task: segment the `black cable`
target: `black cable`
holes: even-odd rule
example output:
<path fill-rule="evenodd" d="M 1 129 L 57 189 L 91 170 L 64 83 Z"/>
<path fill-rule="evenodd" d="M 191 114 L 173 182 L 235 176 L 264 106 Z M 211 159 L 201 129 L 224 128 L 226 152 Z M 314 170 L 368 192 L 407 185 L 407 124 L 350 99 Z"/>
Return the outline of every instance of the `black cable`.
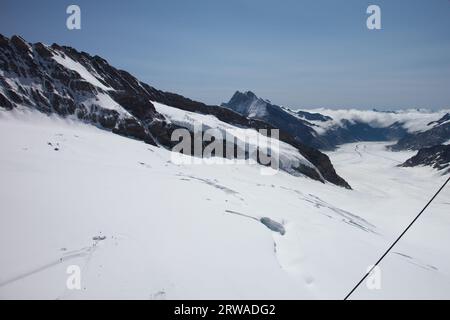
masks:
<path fill-rule="evenodd" d="M 365 275 L 358 283 L 350 292 L 345 298 L 344 300 L 348 300 L 349 298 L 354 292 L 361 284 L 372 272 L 380 263 L 384 258 L 403 236 L 411 227 L 418 219 L 427 208 L 444 188 L 450 180 L 450 176 L 446 181 L 421 211 L 416 217 L 408 226 L 396 240 L 382 256 L 376 263 Z"/>

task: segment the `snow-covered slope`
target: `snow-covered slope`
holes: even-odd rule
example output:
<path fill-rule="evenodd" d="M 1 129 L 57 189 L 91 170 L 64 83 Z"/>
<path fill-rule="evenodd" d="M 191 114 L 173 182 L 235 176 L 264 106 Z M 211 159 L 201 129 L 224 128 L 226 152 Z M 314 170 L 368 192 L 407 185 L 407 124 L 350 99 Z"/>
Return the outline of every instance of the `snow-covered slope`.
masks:
<path fill-rule="evenodd" d="M 411 152 L 387 152 L 383 143 L 349 144 L 329 154 L 340 172 L 352 182 L 353 191 L 280 172 L 274 176 L 261 176 L 257 165 L 175 165 L 167 150 L 122 137 L 89 125 L 36 112 L 16 110 L 0 112 L 0 266 L 0 298 L 78 299 L 83 298 L 196 299 L 343 298 L 399 233 L 421 209 L 445 178 L 429 168 L 400 168 L 396 166 L 411 156 Z M 370 291 L 363 285 L 353 298 L 450 298 L 450 219 L 448 215 L 450 192 L 448 187 L 382 264 L 382 290 Z M 67 269 L 71 264 L 81 267 L 81 291 L 66 289 Z M 273 231 L 260 222 L 261 217 L 283 225 L 284 235 Z"/>
<path fill-rule="evenodd" d="M 93 86 L 98 87 L 104 90 L 113 90 L 112 88 L 105 85 L 97 79 L 102 77 L 97 74 L 95 76 L 92 74 L 93 70 L 89 71 L 82 65 L 78 62 L 75 61 L 69 57 L 62 54 L 58 52 L 55 52 L 52 57 L 55 61 L 63 66 L 68 69 L 74 71 L 79 74 L 82 78 L 92 84 Z M 106 80 L 102 79 L 104 83 L 104 81 Z"/>

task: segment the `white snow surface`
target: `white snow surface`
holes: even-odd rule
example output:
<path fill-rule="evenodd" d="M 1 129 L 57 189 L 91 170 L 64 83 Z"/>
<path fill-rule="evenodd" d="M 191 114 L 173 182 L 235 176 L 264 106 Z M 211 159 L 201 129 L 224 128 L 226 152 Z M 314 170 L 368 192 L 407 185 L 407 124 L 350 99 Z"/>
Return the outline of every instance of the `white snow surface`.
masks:
<path fill-rule="evenodd" d="M 256 165 L 173 165 L 169 151 L 119 136 L 92 126 L 31 111 L 4 111 L 0 110 L 0 299 L 257 299 L 342 299 L 423 207 L 446 178 L 431 168 L 401 168 L 396 166 L 411 156 L 411 152 L 388 152 L 384 143 L 366 143 L 348 144 L 329 154 L 337 170 L 353 187 L 353 191 L 280 172 L 274 176 L 261 176 Z M 364 283 L 351 298 L 386 299 L 450 298 L 450 188 L 447 187 L 381 264 L 381 290 L 368 290 Z M 67 266 L 78 265 L 81 269 L 81 290 L 67 290 Z M 273 232 L 257 221 L 243 215 L 257 218 L 266 217 L 285 225 L 285 236 Z M 105 240 L 92 240 L 105 235 Z"/>
<path fill-rule="evenodd" d="M 66 55 L 62 56 L 64 55 L 57 53 L 53 55 L 53 59 L 58 63 L 68 69 L 75 71 L 85 80 L 93 85 L 102 89 L 106 91 L 109 90 L 113 90 L 113 89 L 101 83 L 97 78 L 100 75 L 94 75 L 90 72 L 82 65 L 78 62 L 75 61 Z"/>

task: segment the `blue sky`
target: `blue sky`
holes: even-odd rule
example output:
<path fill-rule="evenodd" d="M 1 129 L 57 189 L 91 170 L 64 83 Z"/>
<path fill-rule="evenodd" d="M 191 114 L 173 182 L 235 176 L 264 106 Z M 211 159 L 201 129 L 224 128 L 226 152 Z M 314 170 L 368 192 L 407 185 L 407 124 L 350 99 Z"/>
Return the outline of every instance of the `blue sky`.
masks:
<path fill-rule="evenodd" d="M 8 37 L 17 33 L 30 42 L 59 43 L 102 56 L 115 66 L 129 71 L 143 81 L 163 90 L 176 92 L 214 105 L 227 101 L 236 90 L 249 90 L 278 104 L 294 107 L 340 107 L 389 109 L 411 107 L 450 108 L 450 0 L 328 0 L 234 1 L 197 0 L 187 1 L 158 0 L 108 1 L 100 0 L 64 1 L 41 0 L 37 1 L 1 0 L 0 21 L 0 32 Z M 66 9 L 69 4 L 78 4 L 82 11 L 82 30 L 70 31 L 66 29 Z M 366 28 L 366 10 L 369 4 L 380 5 L 382 13 L 382 30 L 371 31 Z"/>

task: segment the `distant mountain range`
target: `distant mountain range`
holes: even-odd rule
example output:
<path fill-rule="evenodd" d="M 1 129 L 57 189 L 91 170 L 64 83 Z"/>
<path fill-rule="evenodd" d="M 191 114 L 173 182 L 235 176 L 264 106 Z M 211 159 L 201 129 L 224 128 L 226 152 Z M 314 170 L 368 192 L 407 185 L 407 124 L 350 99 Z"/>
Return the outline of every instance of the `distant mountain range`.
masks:
<path fill-rule="evenodd" d="M 363 141 L 392 141 L 393 144 L 388 148 L 393 151 L 410 150 L 419 150 L 418 155 L 404 164 L 408 166 L 428 165 L 438 169 L 442 168 L 447 153 L 442 150 L 448 147 L 441 145 L 450 142 L 450 115 L 447 111 L 433 112 L 422 110 L 391 111 L 363 110 L 339 110 L 319 109 L 313 112 L 306 110 L 295 110 L 273 104 L 269 101 L 258 97 L 252 91 L 242 92 L 237 91 L 227 103 L 221 105 L 249 118 L 266 122 L 276 127 L 282 128 L 297 140 L 319 149 L 326 150 L 332 150 L 342 144 Z"/>
<path fill-rule="evenodd" d="M 283 128 L 296 139 L 316 148 L 324 150 L 331 150 L 344 143 L 363 141 L 399 141 L 391 149 L 396 150 L 418 149 L 422 147 L 440 144 L 450 139 L 450 114 L 445 111 L 437 112 L 432 112 L 417 110 L 411 110 L 395 112 L 389 112 L 373 110 L 339 110 L 319 109 L 313 112 L 306 110 L 295 110 L 273 104 L 269 101 L 258 97 L 252 91 L 242 92 L 237 91 L 229 101 L 221 105 L 247 117 L 264 121 L 277 127 Z"/>

